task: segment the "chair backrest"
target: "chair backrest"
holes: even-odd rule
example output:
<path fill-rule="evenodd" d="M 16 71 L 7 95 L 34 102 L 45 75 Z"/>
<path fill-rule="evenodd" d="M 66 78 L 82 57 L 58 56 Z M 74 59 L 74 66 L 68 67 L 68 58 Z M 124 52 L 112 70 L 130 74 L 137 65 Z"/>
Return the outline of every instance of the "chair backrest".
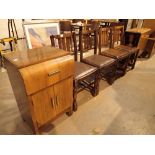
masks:
<path fill-rule="evenodd" d="M 63 33 L 66 31 L 70 31 L 71 33 L 72 30 L 71 21 L 65 21 L 61 20 L 63 21 L 59 21 L 60 28 L 60 32 Z"/>
<path fill-rule="evenodd" d="M 114 26 L 112 27 L 111 28 L 111 47 L 114 47 L 115 44 L 124 44 L 124 26 Z"/>
<path fill-rule="evenodd" d="M 65 50 L 69 52 L 71 52 L 69 53 L 74 55 L 75 62 L 76 60 L 77 62 L 77 49 L 76 36 L 74 32 L 73 33 L 69 33 L 57 35 L 54 35 L 50 36 L 51 41 L 51 45 L 54 47 L 59 47 L 57 48 Z"/>
<path fill-rule="evenodd" d="M 105 48 L 106 47 L 110 48 L 111 44 L 111 29 L 108 27 L 103 27 L 105 28 L 100 27 L 99 29 L 99 33 L 98 37 L 99 35 L 98 41 L 99 45 L 98 43 L 99 49 L 99 53 L 101 53 L 101 49 L 104 47 Z"/>
<path fill-rule="evenodd" d="M 94 49 L 94 54 L 98 53 L 97 52 L 97 45 L 98 41 L 97 36 L 97 31 L 95 30 L 89 30 L 85 31 L 80 31 L 79 36 L 80 34 L 79 38 L 80 50 L 80 61 L 82 61 L 83 57 L 83 53 L 92 49 Z"/>
<path fill-rule="evenodd" d="M 100 26 L 100 21 L 92 20 L 90 24 L 91 24 L 91 29 L 94 30 L 98 30 Z"/>

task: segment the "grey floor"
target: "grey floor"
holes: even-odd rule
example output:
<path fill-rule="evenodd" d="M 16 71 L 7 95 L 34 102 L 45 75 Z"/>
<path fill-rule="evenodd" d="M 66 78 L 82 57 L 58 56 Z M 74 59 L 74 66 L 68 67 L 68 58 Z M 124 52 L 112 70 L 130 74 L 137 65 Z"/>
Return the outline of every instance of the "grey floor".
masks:
<path fill-rule="evenodd" d="M 101 135 L 103 134 L 108 135 L 137 134 L 155 134 L 155 54 L 150 59 L 140 60 L 138 61 L 134 70 L 130 71 L 123 77 L 119 79 L 112 85 L 108 85 L 105 81 L 101 81 L 100 86 L 100 91 L 99 96 L 93 97 L 86 91 L 81 92 L 78 96 L 78 102 L 79 104 L 78 111 L 73 113 L 71 117 L 66 116 L 65 114 L 61 116 L 53 122 L 50 125 L 43 134 L 79 134 L 86 135 L 97 134 Z M 2 68 L 0 68 L 0 134 L 32 134 L 32 132 L 28 125 L 22 121 L 12 90 L 6 71 Z"/>

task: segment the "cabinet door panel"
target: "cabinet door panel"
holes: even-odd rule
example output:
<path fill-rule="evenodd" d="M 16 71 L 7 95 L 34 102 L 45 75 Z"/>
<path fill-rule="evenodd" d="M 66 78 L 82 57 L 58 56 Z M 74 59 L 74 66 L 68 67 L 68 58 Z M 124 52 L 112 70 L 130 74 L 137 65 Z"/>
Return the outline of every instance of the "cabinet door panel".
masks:
<path fill-rule="evenodd" d="M 56 116 L 56 112 L 54 106 L 54 96 L 53 87 L 50 87 L 50 92 L 49 89 L 46 89 L 39 92 L 33 95 L 32 96 L 34 114 L 36 118 L 38 125 L 39 126 L 40 126 L 46 123 L 52 119 L 52 118 Z"/>
<path fill-rule="evenodd" d="M 73 98 L 73 79 L 72 77 L 67 79 L 66 79 L 54 85 L 55 100 L 56 102 L 56 112 L 59 113 L 63 111 L 72 106 Z"/>

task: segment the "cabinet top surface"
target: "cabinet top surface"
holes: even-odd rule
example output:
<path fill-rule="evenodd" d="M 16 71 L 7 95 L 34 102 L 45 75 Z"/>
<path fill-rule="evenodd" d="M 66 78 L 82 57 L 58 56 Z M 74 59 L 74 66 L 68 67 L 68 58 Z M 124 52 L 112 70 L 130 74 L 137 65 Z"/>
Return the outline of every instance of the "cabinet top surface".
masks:
<path fill-rule="evenodd" d="M 128 30 L 125 32 L 137 33 L 141 33 L 142 34 L 150 32 L 152 30 L 149 28 L 133 28 Z"/>
<path fill-rule="evenodd" d="M 50 59 L 54 59 L 59 57 L 64 56 L 69 54 L 69 52 L 56 48 L 49 46 L 40 48 L 32 49 L 31 49 L 26 52 L 19 51 L 7 53 L 8 54 L 4 54 L 4 57 L 14 65 L 18 68 L 22 68 L 25 67 L 39 63 L 50 60 Z"/>

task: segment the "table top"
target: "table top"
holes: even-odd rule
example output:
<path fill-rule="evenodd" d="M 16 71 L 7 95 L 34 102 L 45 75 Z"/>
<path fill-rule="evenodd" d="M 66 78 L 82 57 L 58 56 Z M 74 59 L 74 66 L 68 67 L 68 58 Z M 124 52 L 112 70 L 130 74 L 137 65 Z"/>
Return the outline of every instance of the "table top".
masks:
<path fill-rule="evenodd" d="M 67 55 L 70 53 L 68 52 L 54 47 L 48 46 L 44 47 L 38 48 L 27 50 L 26 52 L 24 51 L 19 51 L 11 52 L 4 54 L 4 57 L 10 62 L 18 68 L 22 68 L 25 67 L 39 63 L 53 59 L 63 56 Z"/>
<path fill-rule="evenodd" d="M 152 30 L 149 28 L 131 28 L 133 29 L 126 30 L 126 32 L 137 33 L 144 34 L 150 32 Z"/>

